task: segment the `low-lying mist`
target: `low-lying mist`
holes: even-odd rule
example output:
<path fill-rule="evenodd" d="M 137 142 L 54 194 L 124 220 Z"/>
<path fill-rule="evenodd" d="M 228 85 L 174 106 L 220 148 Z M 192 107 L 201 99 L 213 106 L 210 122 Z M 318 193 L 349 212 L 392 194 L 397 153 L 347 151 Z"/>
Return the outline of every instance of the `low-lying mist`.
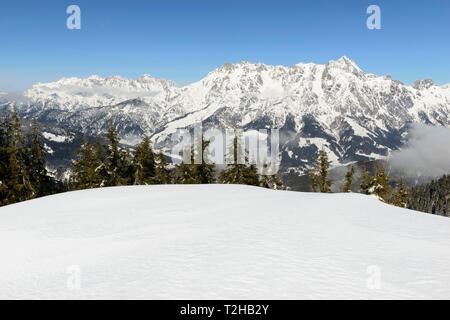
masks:
<path fill-rule="evenodd" d="M 408 142 L 402 150 L 394 151 L 389 158 L 388 161 L 392 169 L 399 171 L 408 177 L 422 177 L 435 178 L 450 173 L 450 129 L 440 126 L 433 126 L 421 124 L 413 124 L 410 129 L 408 136 Z"/>

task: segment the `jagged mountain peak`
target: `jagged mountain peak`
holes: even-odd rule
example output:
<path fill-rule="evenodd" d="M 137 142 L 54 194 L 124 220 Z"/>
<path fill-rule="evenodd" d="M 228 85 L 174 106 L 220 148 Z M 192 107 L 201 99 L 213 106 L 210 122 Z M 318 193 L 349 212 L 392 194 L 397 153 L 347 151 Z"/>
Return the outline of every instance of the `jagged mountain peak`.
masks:
<path fill-rule="evenodd" d="M 229 75 L 239 73 L 243 75 L 258 72 L 264 71 L 269 69 L 276 68 L 273 66 L 261 63 L 255 63 L 247 61 L 242 61 L 237 63 L 226 63 L 209 73 L 206 78 Z"/>
<path fill-rule="evenodd" d="M 334 62 L 343 64 L 348 65 L 350 65 L 354 67 L 358 67 L 359 68 L 357 64 L 351 59 L 345 55 L 344 55 L 339 58 L 340 59 L 334 60 L 332 60 L 328 63 L 330 63 Z"/>
<path fill-rule="evenodd" d="M 350 72 L 358 76 L 362 76 L 364 73 L 363 71 L 356 63 L 345 56 L 343 56 L 337 60 L 332 60 L 326 64 L 327 69 L 328 68 L 338 68 L 338 69 L 346 72 Z"/>

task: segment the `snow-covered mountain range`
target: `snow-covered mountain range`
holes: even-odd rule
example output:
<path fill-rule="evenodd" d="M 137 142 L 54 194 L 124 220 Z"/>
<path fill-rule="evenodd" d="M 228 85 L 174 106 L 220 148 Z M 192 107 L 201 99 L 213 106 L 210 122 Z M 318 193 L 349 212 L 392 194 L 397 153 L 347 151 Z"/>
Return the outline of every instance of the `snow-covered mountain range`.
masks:
<path fill-rule="evenodd" d="M 385 157 L 391 151 L 401 147 L 409 124 L 415 122 L 437 125 L 450 126 L 450 85 L 438 86 L 430 80 L 417 81 L 413 86 L 406 85 L 388 76 L 382 76 L 366 73 L 346 57 L 324 64 L 302 63 L 288 67 L 249 63 L 226 64 L 210 73 L 200 81 L 181 87 L 172 82 L 145 75 L 135 80 L 118 77 L 102 78 L 94 75 L 86 79 L 65 78 L 55 82 L 34 84 L 24 95 L 30 100 L 18 107 L 23 118 L 38 118 L 52 134 L 71 136 L 81 133 L 95 135 L 104 133 L 110 120 L 116 125 L 124 142 L 134 144 L 144 135 L 150 135 L 157 145 L 164 145 L 169 135 L 178 128 L 190 127 L 201 121 L 205 127 L 235 128 L 240 127 L 249 130 L 277 128 L 281 133 L 282 166 L 286 169 L 293 168 L 302 170 L 313 161 L 321 148 L 325 149 L 334 165 L 352 161 Z"/>

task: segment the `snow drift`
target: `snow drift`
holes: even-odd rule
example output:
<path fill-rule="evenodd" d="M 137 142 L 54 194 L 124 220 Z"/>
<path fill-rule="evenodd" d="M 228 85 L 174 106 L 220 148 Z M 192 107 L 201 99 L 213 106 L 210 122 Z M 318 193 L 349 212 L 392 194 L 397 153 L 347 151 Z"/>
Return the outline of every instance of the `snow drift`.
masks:
<path fill-rule="evenodd" d="M 65 193 L 0 208 L 0 299 L 29 298 L 80 298 L 223 299 L 380 298 L 450 298 L 450 219 L 418 213 L 389 206 L 370 197 L 354 194 L 311 194 L 268 190 L 254 187 L 213 185 L 120 187 Z"/>

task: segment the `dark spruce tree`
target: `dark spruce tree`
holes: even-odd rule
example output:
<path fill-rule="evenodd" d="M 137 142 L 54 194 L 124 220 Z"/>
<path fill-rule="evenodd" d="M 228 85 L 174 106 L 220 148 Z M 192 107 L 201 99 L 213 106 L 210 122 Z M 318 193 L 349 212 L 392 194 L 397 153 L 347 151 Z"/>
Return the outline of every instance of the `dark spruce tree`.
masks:
<path fill-rule="evenodd" d="M 260 176 L 259 176 L 257 168 L 255 164 L 249 164 L 251 165 L 245 167 L 244 174 L 244 179 L 243 184 L 254 186 L 259 186 L 260 184 Z"/>
<path fill-rule="evenodd" d="M 72 163 L 72 171 L 70 184 L 72 189 L 80 190 L 81 189 L 88 189 L 100 187 L 104 185 L 100 171 L 101 166 L 102 168 L 102 163 L 99 152 L 99 148 L 92 144 L 90 144 L 86 138 L 84 142 L 81 146 L 77 153 L 76 157 Z"/>
<path fill-rule="evenodd" d="M 36 121 L 33 121 L 31 132 L 28 140 L 26 163 L 30 181 L 36 193 L 37 197 L 49 195 L 59 191 L 59 185 L 49 174 L 46 168 L 46 164 L 45 157 L 46 153 L 42 140 L 38 125 Z"/>
<path fill-rule="evenodd" d="M 392 196 L 391 203 L 396 206 L 404 208 L 406 208 L 408 204 L 408 200 L 409 194 L 408 189 L 403 179 L 400 179 L 400 180 L 397 187 L 393 193 Z"/>
<path fill-rule="evenodd" d="M 360 174 L 361 178 L 360 179 L 360 190 L 359 192 L 363 194 L 369 195 L 371 190 L 373 186 L 374 179 L 373 178 L 370 174 L 367 168 L 367 164 L 362 164 L 361 168 L 360 169 L 361 173 Z"/>
<path fill-rule="evenodd" d="M 374 177 L 373 178 L 373 186 L 370 188 L 369 193 L 374 195 L 378 197 L 381 201 L 385 202 L 389 202 L 389 201 L 391 194 L 391 189 L 389 185 L 389 177 L 385 169 L 382 165 L 377 165 Z"/>
<path fill-rule="evenodd" d="M 216 182 L 215 173 L 215 165 L 210 162 L 208 156 L 208 148 L 211 141 L 205 140 L 202 135 L 202 138 L 197 142 L 201 148 L 201 150 L 194 150 L 201 154 L 196 156 L 201 158 L 201 163 L 195 165 L 194 170 L 195 170 L 194 174 L 196 177 L 197 183 L 202 184 L 210 184 Z"/>
<path fill-rule="evenodd" d="M 13 109 L 12 116 L 12 122 L 7 121 L 7 144 L 6 150 L 7 160 L 7 167 L 6 184 L 8 189 L 5 204 L 10 204 L 34 198 L 36 196 L 36 192 L 31 184 L 27 170 L 25 159 L 24 141 L 21 129 L 20 119 L 16 111 Z"/>
<path fill-rule="evenodd" d="M 332 180 L 328 178 L 329 174 L 329 162 L 327 154 L 324 150 L 321 150 L 318 157 L 314 167 L 309 173 L 310 180 L 311 186 L 311 190 L 314 192 L 326 193 L 330 193 L 331 191 Z"/>
<path fill-rule="evenodd" d="M 156 168 L 155 167 L 155 156 L 151 147 L 151 143 L 149 137 L 144 137 L 141 143 L 137 145 L 134 157 L 135 175 L 135 179 L 134 183 L 139 185 L 143 185 L 155 183 Z"/>
<path fill-rule="evenodd" d="M 165 155 L 161 152 L 160 152 L 156 155 L 155 168 L 155 176 L 154 180 L 155 184 L 170 184 L 172 180 L 171 177 L 171 171 L 167 168 L 167 164 Z"/>
<path fill-rule="evenodd" d="M 186 146 L 183 154 L 189 154 L 190 161 L 183 160 L 180 164 L 176 165 L 175 172 L 175 183 L 184 184 L 196 184 L 200 182 L 198 182 L 196 170 L 194 162 L 194 155 L 193 148 Z"/>
<path fill-rule="evenodd" d="M 259 185 L 259 176 L 255 165 L 247 166 L 248 158 L 237 134 L 234 135 L 233 141 L 228 154 L 232 156 L 227 159 L 228 164 L 225 169 L 220 172 L 219 179 L 219 183 L 226 184 L 238 184 Z"/>
<path fill-rule="evenodd" d="M 133 156 L 128 148 L 125 148 L 120 150 L 120 158 L 119 173 L 126 185 L 131 185 L 135 184 L 136 178 L 135 179 L 136 167 L 134 162 L 134 158 Z"/>
<path fill-rule="evenodd" d="M 353 164 L 348 170 L 345 176 L 345 179 L 343 184 L 341 188 L 341 192 L 347 193 L 352 192 L 352 188 L 354 177 L 355 171 L 355 167 Z"/>
<path fill-rule="evenodd" d="M 121 155 L 119 149 L 119 141 L 116 129 L 111 121 L 110 121 L 108 130 L 107 135 L 108 143 L 104 168 L 106 170 L 101 171 L 105 173 L 104 182 L 104 186 L 119 186 L 127 184 L 127 179 L 122 176 L 121 159 Z"/>
<path fill-rule="evenodd" d="M 269 173 L 269 168 L 267 163 L 264 163 L 263 166 L 260 178 L 260 185 L 261 187 L 271 189 L 271 179 Z"/>

